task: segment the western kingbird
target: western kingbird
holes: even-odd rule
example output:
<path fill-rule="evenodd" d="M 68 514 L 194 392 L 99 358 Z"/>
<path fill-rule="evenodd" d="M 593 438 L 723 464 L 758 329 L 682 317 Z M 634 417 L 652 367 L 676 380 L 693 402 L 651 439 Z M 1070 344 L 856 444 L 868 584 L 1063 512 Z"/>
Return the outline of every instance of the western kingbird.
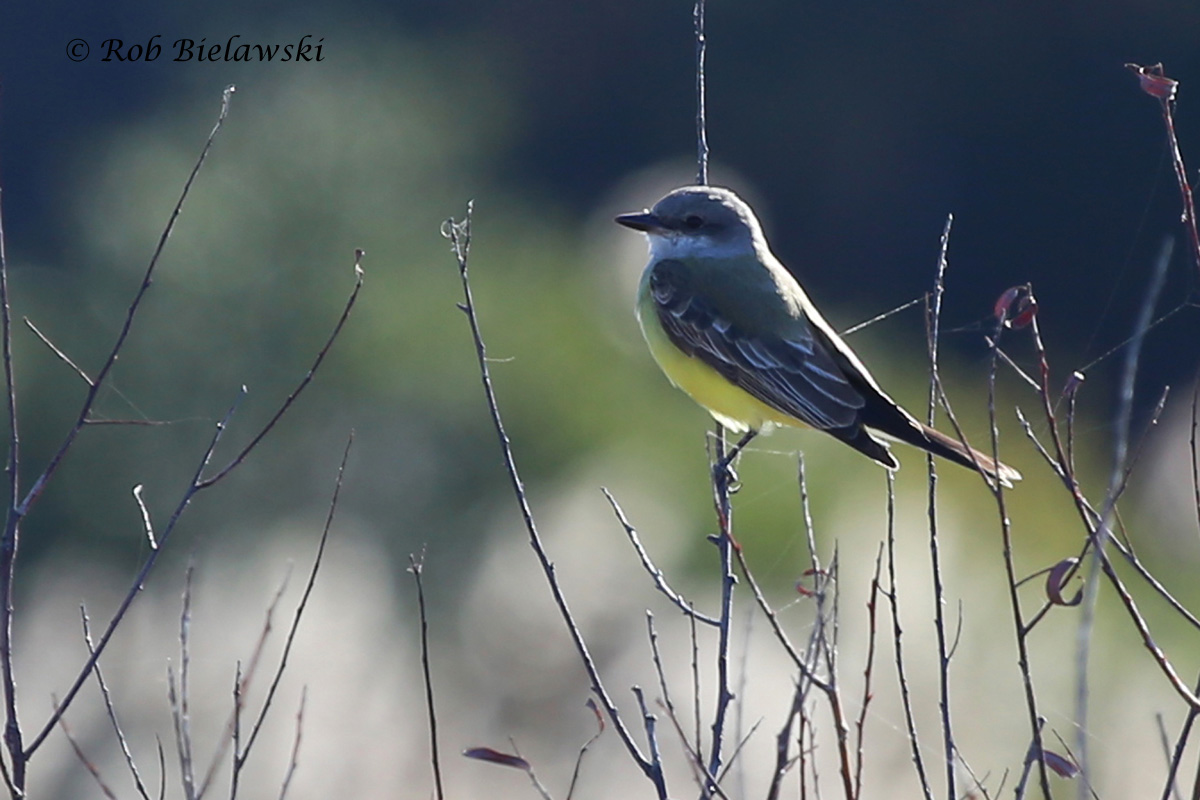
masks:
<path fill-rule="evenodd" d="M 1021 477 L 1017 471 L 916 420 L 882 390 L 857 356 L 824 319 L 795 278 L 771 252 L 759 222 L 750 207 L 730 189 L 710 186 L 687 186 L 671 191 L 648 211 L 617 216 L 617 223 L 647 234 L 651 255 L 638 289 L 637 316 L 652 355 L 669 380 L 692 397 L 726 428 L 746 434 L 743 444 L 756 433 L 780 425 L 814 428 L 831 434 L 892 471 L 900 466 L 883 439 L 901 441 L 965 466 L 978 469 L 1007 486 Z"/>

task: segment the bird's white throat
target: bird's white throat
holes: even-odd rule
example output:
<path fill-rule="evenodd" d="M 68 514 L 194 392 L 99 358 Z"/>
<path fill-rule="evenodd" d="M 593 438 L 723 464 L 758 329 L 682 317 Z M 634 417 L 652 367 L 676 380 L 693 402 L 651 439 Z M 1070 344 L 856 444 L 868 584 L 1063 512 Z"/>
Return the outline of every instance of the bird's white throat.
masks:
<path fill-rule="evenodd" d="M 752 243 L 736 238 L 719 241 L 710 236 L 695 234 L 668 234 L 648 233 L 649 247 L 652 262 L 666 259 L 711 258 L 724 258 L 743 257 L 754 254 L 754 248 Z"/>

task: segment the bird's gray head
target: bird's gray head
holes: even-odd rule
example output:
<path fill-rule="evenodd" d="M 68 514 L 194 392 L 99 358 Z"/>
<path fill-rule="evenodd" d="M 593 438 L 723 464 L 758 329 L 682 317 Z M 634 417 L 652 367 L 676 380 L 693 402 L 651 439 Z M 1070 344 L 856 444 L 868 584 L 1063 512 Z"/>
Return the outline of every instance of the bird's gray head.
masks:
<path fill-rule="evenodd" d="M 681 257 L 693 254 L 713 256 L 745 254 L 765 244 L 759 223 L 750 207 L 730 189 L 711 186 L 685 186 L 670 192 L 647 211 L 621 215 L 615 219 L 619 224 L 646 233 L 650 239 L 652 251 L 663 257 Z"/>

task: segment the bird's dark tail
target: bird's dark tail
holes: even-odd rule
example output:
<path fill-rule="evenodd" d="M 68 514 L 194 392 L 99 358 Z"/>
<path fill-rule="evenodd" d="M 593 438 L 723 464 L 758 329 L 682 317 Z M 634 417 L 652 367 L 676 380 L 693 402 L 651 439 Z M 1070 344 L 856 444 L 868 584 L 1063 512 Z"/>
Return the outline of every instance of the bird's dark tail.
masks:
<path fill-rule="evenodd" d="M 982 472 L 1010 489 L 1014 482 L 1022 479 L 1021 474 L 1016 470 L 971 447 L 963 445 L 959 440 L 916 421 L 917 428 L 911 429 L 911 438 L 898 437 L 903 441 L 959 464 Z M 895 431 L 887 431 L 890 435 L 895 436 Z"/>

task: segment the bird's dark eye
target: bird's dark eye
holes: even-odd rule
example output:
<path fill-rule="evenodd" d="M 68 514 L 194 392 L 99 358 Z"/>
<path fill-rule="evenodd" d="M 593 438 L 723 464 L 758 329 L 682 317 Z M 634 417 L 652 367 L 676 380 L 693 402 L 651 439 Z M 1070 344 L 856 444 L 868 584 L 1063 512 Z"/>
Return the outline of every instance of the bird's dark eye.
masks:
<path fill-rule="evenodd" d="M 696 230 L 703 226 L 704 220 L 699 215 L 689 215 L 684 220 L 685 226 L 690 230 Z"/>

